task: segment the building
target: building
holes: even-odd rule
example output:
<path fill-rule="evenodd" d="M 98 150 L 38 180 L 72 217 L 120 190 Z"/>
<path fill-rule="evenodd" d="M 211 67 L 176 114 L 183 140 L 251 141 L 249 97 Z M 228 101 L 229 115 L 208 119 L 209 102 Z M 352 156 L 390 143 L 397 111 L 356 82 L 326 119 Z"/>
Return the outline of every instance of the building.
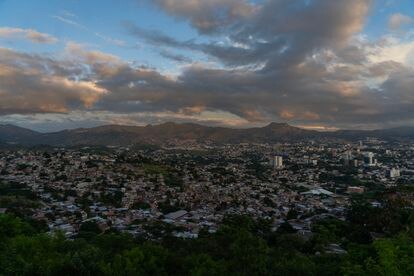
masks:
<path fill-rule="evenodd" d="M 180 210 L 178 211 L 166 214 L 165 217 L 166 219 L 175 220 L 179 219 L 183 217 L 188 214 L 188 212 L 184 210 Z"/>
<path fill-rule="evenodd" d="M 395 178 L 400 177 L 400 170 L 397 168 L 392 168 L 389 172 L 389 177 L 391 178 Z"/>
<path fill-rule="evenodd" d="M 276 169 L 283 168 L 283 157 L 281 156 L 275 156 L 271 163 L 272 167 Z"/>
<path fill-rule="evenodd" d="M 347 188 L 347 192 L 349 193 L 360 194 L 364 193 L 365 190 L 364 187 L 354 186 L 350 186 Z"/>
<path fill-rule="evenodd" d="M 374 153 L 370 152 L 367 152 L 365 155 L 365 163 L 369 166 L 375 166 L 376 164 L 376 159 L 374 159 Z"/>
<path fill-rule="evenodd" d="M 354 167 L 358 167 L 360 164 L 359 160 L 355 159 L 353 161 L 353 165 Z"/>
<path fill-rule="evenodd" d="M 352 159 L 353 161 L 353 156 L 351 151 L 348 151 L 344 152 L 344 153 L 342 158 L 344 166 L 350 166 L 351 164 Z"/>
<path fill-rule="evenodd" d="M 322 188 L 316 188 L 318 189 L 313 189 L 309 191 L 300 193 L 303 195 L 321 195 L 332 196 L 335 194 L 331 192 Z"/>

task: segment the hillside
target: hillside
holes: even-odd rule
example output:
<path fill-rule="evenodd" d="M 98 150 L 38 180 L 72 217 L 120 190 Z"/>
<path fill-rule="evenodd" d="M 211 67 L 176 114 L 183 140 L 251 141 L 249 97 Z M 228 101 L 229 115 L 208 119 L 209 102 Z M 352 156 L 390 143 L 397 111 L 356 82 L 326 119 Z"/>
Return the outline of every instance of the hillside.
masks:
<path fill-rule="evenodd" d="M 342 130 L 334 132 L 321 132 L 303 129 L 292 126 L 285 123 L 272 123 L 264 127 L 241 129 L 236 129 L 220 127 L 211 127 L 189 123 L 184 124 L 168 123 L 158 125 L 138 126 L 131 126 L 109 125 L 91 128 L 82 128 L 49 133 L 40 133 L 27 129 L 11 125 L 0 125 L 0 144 L 43 145 L 63 146 L 86 145 L 121 145 L 144 144 L 162 144 L 180 141 L 195 142 L 206 142 L 215 144 L 230 143 L 268 143 L 292 141 L 298 141 L 310 139 L 324 139 L 328 138 L 353 140 L 368 137 L 375 137 L 385 139 L 414 139 L 414 128 L 410 127 L 368 131 L 360 130 Z"/>

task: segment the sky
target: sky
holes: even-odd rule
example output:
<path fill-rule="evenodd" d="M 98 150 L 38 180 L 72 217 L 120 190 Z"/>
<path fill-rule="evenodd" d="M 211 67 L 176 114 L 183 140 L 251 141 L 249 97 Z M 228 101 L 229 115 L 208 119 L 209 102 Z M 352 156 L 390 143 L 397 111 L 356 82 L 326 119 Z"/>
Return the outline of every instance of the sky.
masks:
<path fill-rule="evenodd" d="M 193 122 L 206 125 L 236 127 L 262 126 L 272 122 L 285 122 L 299 127 L 321 130 L 350 129 L 369 129 L 414 126 L 414 0 L 184 0 L 46 0 L 40 1 L 0 0 L 0 124 L 13 124 L 44 132 L 57 131 L 68 128 L 90 127 L 108 124 L 137 125 L 157 124 L 165 122 Z"/>

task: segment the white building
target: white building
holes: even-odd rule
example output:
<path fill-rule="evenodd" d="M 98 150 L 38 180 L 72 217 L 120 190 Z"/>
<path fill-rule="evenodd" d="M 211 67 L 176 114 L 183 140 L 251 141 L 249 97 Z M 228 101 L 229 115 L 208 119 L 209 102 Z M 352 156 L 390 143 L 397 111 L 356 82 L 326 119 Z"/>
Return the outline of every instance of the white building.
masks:
<path fill-rule="evenodd" d="M 283 157 L 281 156 L 275 156 L 273 160 L 272 159 L 272 164 L 274 168 L 279 169 L 277 168 L 282 168 L 283 166 Z"/>
<path fill-rule="evenodd" d="M 395 178 L 400 177 L 400 170 L 396 168 L 392 168 L 389 172 L 389 177 L 391 178 Z"/>
<path fill-rule="evenodd" d="M 374 159 L 374 153 L 370 152 L 367 152 L 365 155 L 365 161 L 368 166 L 375 166 L 376 164 L 376 159 Z"/>

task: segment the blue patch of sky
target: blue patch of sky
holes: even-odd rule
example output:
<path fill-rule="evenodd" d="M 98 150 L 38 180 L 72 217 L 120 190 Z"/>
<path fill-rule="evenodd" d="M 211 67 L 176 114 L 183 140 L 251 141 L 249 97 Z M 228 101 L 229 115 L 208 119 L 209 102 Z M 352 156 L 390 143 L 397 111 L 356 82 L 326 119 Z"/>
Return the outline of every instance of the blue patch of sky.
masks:
<path fill-rule="evenodd" d="M 365 27 L 363 32 L 370 40 L 374 40 L 379 38 L 385 35 L 390 33 L 388 24 L 390 16 L 394 14 L 399 13 L 409 16 L 414 17 L 414 0 L 374 0 L 369 16 L 367 18 Z M 413 26 L 405 26 L 405 28 L 409 28 Z"/>
<path fill-rule="evenodd" d="M 26 1 L 22 0 L 3 0 L 0 4 L 0 27 L 10 27 L 32 29 L 52 35 L 59 39 L 58 44 L 41 45 L 23 41 L 0 40 L 0 45 L 27 52 L 56 52 L 63 49 L 66 42 L 71 41 L 83 44 L 90 48 L 113 54 L 127 61 L 132 61 L 152 67 L 170 69 L 178 63 L 163 57 L 159 54 L 159 48 L 153 45 L 148 45 L 143 41 L 129 34 L 123 24 L 126 20 L 132 22 L 142 28 L 152 30 L 159 30 L 168 35 L 180 40 L 196 39 L 197 41 L 204 42 L 209 40 L 205 37 L 201 36 L 186 22 L 173 18 L 154 6 L 148 1 L 126 0 L 122 1 L 108 0 L 91 0 L 87 1 L 77 0 Z M 201 54 L 190 51 L 177 51 L 175 52 L 195 60 L 199 60 L 204 58 Z M 65 23 L 57 17 L 66 21 Z"/>
<path fill-rule="evenodd" d="M 199 42 L 208 42 L 211 38 L 199 34 L 186 21 L 175 18 L 167 14 L 152 4 L 150 0 L 125 0 L 121 1 L 111 0 L 60 0 L 38 1 L 16 0 L 0 0 L 0 27 L 12 27 L 32 29 L 52 35 L 58 38 L 59 42 L 55 44 L 41 45 L 25 41 L 7 40 L 0 40 L 0 46 L 7 47 L 26 52 L 42 53 L 46 52 L 55 53 L 61 51 L 64 47 L 66 42 L 72 41 L 84 44 L 90 48 L 116 55 L 127 61 L 134 61 L 138 64 L 142 64 L 162 70 L 179 70 L 179 63 L 161 56 L 159 47 L 148 44 L 138 38 L 131 36 L 123 25 L 125 21 L 130 21 L 142 28 L 150 30 L 158 30 L 180 41 L 194 39 Z M 367 19 L 363 32 L 371 41 L 389 33 L 388 20 L 393 13 L 401 13 L 414 17 L 414 0 L 374 0 L 371 12 Z M 207 57 L 200 53 L 188 50 L 169 49 L 172 53 L 183 55 L 193 60 L 205 62 L 209 61 Z M 64 22 L 57 19 L 57 15 L 69 22 Z M 214 37 L 213 40 L 221 40 L 223 37 Z M 121 45 L 115 41 L 122 41 L 126 43 Z M 264 0 L 251 1 L 259 3 Z M 67 23 L 72 21 L 76 24 Z"/>

